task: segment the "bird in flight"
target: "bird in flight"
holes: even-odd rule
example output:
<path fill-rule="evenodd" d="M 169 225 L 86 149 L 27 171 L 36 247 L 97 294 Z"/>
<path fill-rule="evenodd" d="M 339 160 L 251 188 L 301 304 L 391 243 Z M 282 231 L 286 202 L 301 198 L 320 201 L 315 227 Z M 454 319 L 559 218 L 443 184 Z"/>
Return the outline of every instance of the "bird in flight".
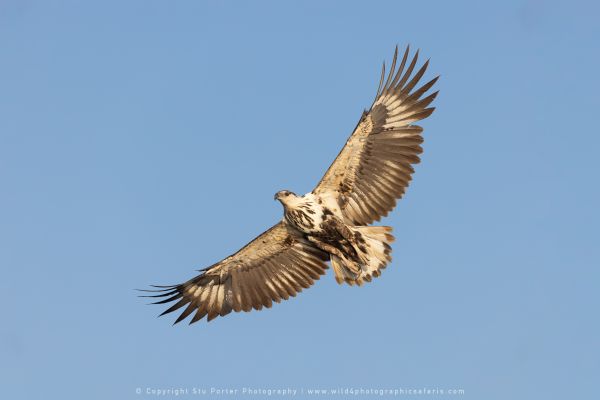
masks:
<path fill-rule="evenodd" d="M 388 75 L 384 63 L 375 100 L 368 111 L 364 111 L 356 127 L 337 157 L 312 192 L 300 196 L 288 190 L 281 190 L 273 197 L 283 205 L 283 219 L 260 235 L 236 253 L 200 271 L 199 275 L 181 284 L 155 287 L 147 291 L 156 293 L 145 297 L 161 298 L 153 304 L 173 303 L 162 315 L 184 308 L 175 324 L 194 314 L 189 324 L 206 317 L 207 321 L 232 312 L 258 310 L 294 296 L 304 289 L 309 287 L 325 273 L 329 261 L 339 284 L 360 285 L 379 276 L 391 259 L 392 228 L 385 226 L 368 226 L 390 212 L 404 193 L 414 171 L 412 165 L 420 161 L 418 156 L 422 151 L 422 127 L 412 124 L 431 115 L 434 110 L 430 105 L 438 92 L 426 95 L 436 82 L 439 76 L 418 87 L 428 65 L 428 61 L 415 71 L 419 50 L 409 59 L 410 50 L 407 46 L 398 66 L 397 46 Z"/>

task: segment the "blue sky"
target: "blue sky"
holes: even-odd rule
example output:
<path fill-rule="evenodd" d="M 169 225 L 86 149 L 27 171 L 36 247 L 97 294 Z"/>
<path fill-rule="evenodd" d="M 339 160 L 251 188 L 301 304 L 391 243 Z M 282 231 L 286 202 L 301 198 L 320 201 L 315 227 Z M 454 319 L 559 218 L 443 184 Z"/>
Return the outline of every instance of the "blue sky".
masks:
<path fill-rule="evenodd" d="M 598 318 L 600 192 L 598 185 L 599 7 L 592 2 L 505 1 L 487 5 L 481 2 L 395 2 L 1 1 L 0 6 L 0 241 L 2 323 L 0 327 L 0 370 L 2 398 L 142 399 L 147 388 L 415 388 L 464 389 L 466 399 L 590 398 L 596 392 L 600 366 L 600 324 Z M 393 214 L 382 222 L 395 228 L 394 262 L 379 279 L 361 289 L 338 286 L 330 274 L 294 299 L 266 311 L 231 315 L 213 322 L 171 326 L 174 317 L 155 318 L 162 309 L 137 298 L 133 288 L 180 282 L 234 251 L 282 217 L 272 195 L 280 189 L 309 192 L 332 161 L 376 91 L 382 60 L 391 58 L 394 46 L 409 43 L 431 61 L 428 78 L 441 73 L 436 112 L 425 123 L 425 151 L 410 189 Z"/>

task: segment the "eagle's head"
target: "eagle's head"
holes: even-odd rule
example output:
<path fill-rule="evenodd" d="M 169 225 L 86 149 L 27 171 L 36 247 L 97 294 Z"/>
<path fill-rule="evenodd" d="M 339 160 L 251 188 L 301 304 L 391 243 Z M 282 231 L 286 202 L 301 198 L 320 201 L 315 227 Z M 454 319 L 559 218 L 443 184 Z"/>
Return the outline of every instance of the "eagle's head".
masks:
<path fill-rule="evenodd" d="M 274 196 L 274 200 L 278 200 L 284 205 L 290 201 L 288 200 L 295 199 L 297 196 L 293 192 L 286 190 L 282 190 L 277 192 Z"/>

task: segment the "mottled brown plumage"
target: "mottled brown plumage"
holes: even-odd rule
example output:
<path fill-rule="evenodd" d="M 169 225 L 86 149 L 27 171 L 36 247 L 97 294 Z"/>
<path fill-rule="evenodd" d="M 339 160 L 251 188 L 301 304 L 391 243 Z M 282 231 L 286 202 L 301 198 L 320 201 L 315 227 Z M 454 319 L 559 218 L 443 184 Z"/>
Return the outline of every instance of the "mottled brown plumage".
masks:
<path fill-rule="evenodd" d="M 365 226 L 388 214 L 403 195 L 414 171 L 412 165 L 419 162 L 419 155 L 422 151 L 422 128 L 411 124 L 428 116 L 435 110 L 429 106 L 438 92 L 423 97 L 436 81 L 437 77 L 416 88 L 428 65 L 428 60 L 412 75 L 417 63 L 418 51 L 409 63 L 409 47 L 405 51 L 397 69 L 397 47 L 390 71 L 386 77 L 384 64 L 376 97 L 370 109 L 363 113 L 354 131 L 337 157 L 314 190 L 302 197 L 288 191 L 280 191 L 274 197 L 284 205 L 284 218 L 236 253 L 201 271 L 200 275 L 182 284 L 158 287 L 150 297 L 164 298 L 155 304 L 173 303 L 163 314 L 183 309 L 176 323 L 191 315 L 190 324 L 205 317 L 208 321 L 231 312 L 258 310 L 294 296 L 303 289 L 311 286 L 325 271 L 330 260 L 337 282 L 361 285 L 380 275 L 391 259 L 391 243 L 393 239 L 390 227 Z"/>

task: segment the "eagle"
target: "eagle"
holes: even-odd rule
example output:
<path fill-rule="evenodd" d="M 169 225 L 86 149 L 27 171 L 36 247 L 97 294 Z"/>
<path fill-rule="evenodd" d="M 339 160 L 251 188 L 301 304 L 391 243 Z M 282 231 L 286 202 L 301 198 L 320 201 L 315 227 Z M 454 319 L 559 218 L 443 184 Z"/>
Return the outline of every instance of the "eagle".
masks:
<path fill-rule="evenodd" d="M 414 171 L 413 165 L 420 162 L 423 129 L 414 123 L 430 116 L 435 109 L 430 106 L 439 91 L 427 94 L 438 80 L 439 76 L 418 87 L 429 63 L 428 59 L 414 73 L 419 54 L 418 50 L 409 58 L 411 47 L 407 46 L 399 63 L 397 45 L 388 75 L 384 62 L 376 95 L 371 107 L 363 112 L 355 128 L 342 149 L 321 180 L 311 192 L 300 196 L 288 190 L 278 191 L 273 197 L 283 205 L 283 219 L 261 234 L 237 252 L 206 268 L 199 270 L 200 274 L 182 284 L 163 286 L 153 285 L 152 294 L 141 296 L 158 298 L 153 304 L 173 303 L 160 316 L 184 308 L 174 324 L 193 314 L 190 325 L 206 317 L 207 322 L 234 312 L 257 310 L 288 299 L 310 286 L 326 272 L 329 261 L 338 284 L 361 285 L 379 276 L 391 260 L 392 227 L 369 225 L 387 215 L 406 191 Z"/>

